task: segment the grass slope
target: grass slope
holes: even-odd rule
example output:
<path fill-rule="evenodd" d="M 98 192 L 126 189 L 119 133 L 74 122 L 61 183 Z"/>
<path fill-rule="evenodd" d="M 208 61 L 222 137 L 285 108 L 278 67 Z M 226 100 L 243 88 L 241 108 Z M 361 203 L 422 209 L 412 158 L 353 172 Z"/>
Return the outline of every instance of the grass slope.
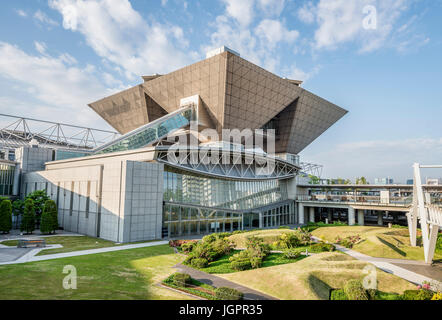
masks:
<path fill-rule="evenodd" d="M 364 241 L 354 246 L 353 250 L 375 257 L 420 260 L 424 260 L 424 253 L 422 247 L 411 247 L 409 239 L 408 229 L 402 228 L 398 229 L 392 228 L 393 229 L 379 227 L 359 226 L 345 227 L 324 227 L 317 229 L 312 232 L 313 235 L 327 241 L 334 242 L 337 236 L 343 238 L 349 236 L 360 235 Z M 434 260 L 442 259 L 442 254 L 441 250 L 436 250 Z"/>
<path fill-rule="evenodd" d="M 262 292 L 284 300 L 327 300 L 329 297 L 329 290 L 332 288 L 341 288 L 349 279 L 363 279 L 366 275 L 362 269 L 368 264 L 361 261 L 355 260 L 349 256 L 337 252 L 329 253 L 327 252 L 306 258 L 296 263 L 246 271 L 230 274 L 225 274 L 220 276 L 231 281 L 241 284 Z M 396 276 L 378 270 L 377 275 L 379 290 L 386 292 L 397 293 L 403 293 L 404 290 L 411 289 L 416 289 L 414 285 Z"/>
<path fill-rule="evenodd" d="M 278 240 L 279 236 L 284 233 L 294 232 L 293 230 L 287 229 L 271 229 L 267 230 L 261 230 L 244 233 L 236 234 L 227 238 L 234 243 L 236 248 L 246 248 L 246 241 L 248 237 L 256 236 L 263 239 L 265 243 L 270 244 Z"/>
<path fill-rule="evenodd" d="M 0 299 L 17 299 L 21 300 L 32 299 L 147 299 L 189 299 L 189 297 L 157 286 L 155 285 L 176 271 L 171 267 L 182 261 L 183 257 L 174 253 L 169 246 L 158 246 L 76 257 L 13 265 L 0 266 Z M 66 274 L 62 274 L 65 265 L 72 265 L 76 267 L 78 277 L 76 290 L 63 290 L 62 282 Z"/>

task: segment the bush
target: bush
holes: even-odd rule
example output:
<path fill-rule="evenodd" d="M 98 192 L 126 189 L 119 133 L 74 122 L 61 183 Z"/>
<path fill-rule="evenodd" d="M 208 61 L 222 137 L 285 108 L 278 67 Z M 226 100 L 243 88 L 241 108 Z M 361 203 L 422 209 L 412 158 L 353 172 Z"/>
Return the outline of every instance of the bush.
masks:
<path fill-rule="evenodd" d="M 188 242 L 181 245 L 181 250 L 185 253 L 190 253 L 192 251 L 195 244 L 196 243 L 190 242 Z"/>
<path fill-rule="evenodd" d="M 339 289 L 337 290 L 332 290 L 331 293 L 330 300 L 349 300 L 346 294 L 343 289 Z"/>
<path fill-rule="evenodd" d="M 301 245 L 301 242 L 295 233 L 284 233 L 279 236 L 278 241 L 276 241 L 275 245 L 277 248 L 286 249 L 298 247 Z"/>
<path fill-rule="evenodd" d="M 231 288 L 224 287 L 220 287 L 215 290 L 215 296 L 217 300 L 242 300 L 244 295 L 243 294 L 243 293 L 235 289 Z"/>
<path fill-rule="evenodd" d="M 292 249 L 288 249 L 283 252 L 284 257 L 288 259 L 296 259 L 301 256 L 300 250 L 291 248 Z"/>
<path fill-rule="evenodd" d="M 219 238 L 214 234 L 209 234 L 211 235 L 207 235 L 202 238 L 202 242 L 209 243 L 213 242 Z"/>
<path fill-rule="evenodd" d="M 246 248 L 247 248 L 246 252 L 248 253 L 249 257 L 256 257 L 263 258 L 267 256 L 270 252 L 270 247 L 267 243 L 266 245 L 261 238 L 254 236 L 253 236 L 246 239 Z"/>
<path fill-rule="evenodd" d="M 310 245 L 309 249 L 307 249 L 311 252 L 316 253 L 327 252 L 331 252 L 335 251 L 335 249 L 334 245 L 321 242 L 319 243 L 318 243 Z"/>
<path fill-rule="evenodd" d="M 423 289 L 419 289 L 421 290 L 408 290 L 404 291 L 403 296 L 403 300 L 430 300 L 432 299 L 434 294 L 432 291 Z"/>
<path fill-rule="evenodd" d="M 195 258 L 193 259 L 192 259 L 190 264 L 191 264 L 192 267 L 200 269 L 202 268 L 206 268 L 208 265 L 208 260 L 204 258 Z"/>
<path fill-rule="evenodd" d="M 299 239 L 301 245 L 309 245 L 311 241 L 311 233 L 306 230 L 299 228 L 294 232 L 295 236 Z"/>
<path fill-rule="evenodd" d="M 24 212 L 20 228 L 20 231 L 24 231 L 27 233 L 32 233 L 35 229 L 35 210 L 34 203 L 32 199 L 26 199 L 24 206 Z"/>
<path fill-rule="evenodd" d="M 357 280 L 350 280 L 345 284 L 344 289 L 344 291 L 347 296 L 349 300 L 368 300 L 368 296 L 366 291 L 363 287 L 361 281 Z"/>
<path fill-rule="evenodd" d="M 45 190 L 37 190 L 25 196 L 25 201 L 29 199 L 33 200 L 34 208 L 35 221 L 39 221 L 43 211 L 44 206 L 46 201 L 51 199 L 47 196 L 47 194 Z"/>
<path fill-rule="evenodd" d="M 53 224 L 52 217 L 50 213 L 44 211 L 41 217 L 40 228 L 41 233 L 44 234 L 50 234 L 53 230 Z"/>
<path fill-rule="evenodd" d="M 252 267 L 250 259 L 241 259 L 236 260 L 232 260 L 230 264 L 232 268 L 233 269 L 237 271 L 242 271 L 251 269 Z"/>
<path fill-rule="evenodd" d="M 10 200 L 2 200 L 0 204 L 0 231 L 4 233 L 9 233 L 9 232 L 12 228 L 12 205 Z"/>
<path fill-rule="evenodd" d="M 173 276 L 173 284 L 179 287 L 186 287 L 187 285 L 191 283 L 191 279 L 190 275 L 182 273 L 175 273 Z"/>
<path fill-rule="evenodd" d="M 43 220 L 43 216 L 45 213 L 49 214 L 50 220 L 50 225 L 51 229 L 50 232 L 55 232 L 58 228 L 59 227 L 58 222 L 58 212 L 57 207 L 55 201 L 51 200 L 47 200 L 44 205 L 43 209 L 42 218 Z"/>
<path fill-rule="evenodd" d="M 262 258 L 256 257 L 251 257 L 250 260 L 251 267 L 254 269 L 260 268 L 262 264 Z"/>

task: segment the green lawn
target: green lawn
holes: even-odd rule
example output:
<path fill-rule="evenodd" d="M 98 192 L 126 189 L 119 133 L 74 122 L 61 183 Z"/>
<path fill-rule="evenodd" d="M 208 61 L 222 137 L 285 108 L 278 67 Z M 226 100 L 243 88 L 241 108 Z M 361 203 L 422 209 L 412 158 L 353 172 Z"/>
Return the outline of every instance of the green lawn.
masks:
<path fill-rule="evenodd" d="M 342 288 L 349 279 L 357 279 L 361 280 L 367 275 L 364 271 L 364 268 L 368 263 L 356 260 L 349 256 L 338 252 L 325 252 L 306 258 L 294 263 L 227 274 L 222 274 L 218 276 L 226 279 L 246 286 L 283 300 L 328 300 L 330 290 L 334 288 Z M 378 269 L 377 270 L 378 289 L 384 292 L 401 294 L 406 290 L 411 290 L 416 288 L 416 286 L 394 275 L 386 273 Z"/>
<path fill-rule="evenodd" d="M 313 235 L 330 242 L 334 242 L 339 235 L 342 238 L 358 235 L 364 240 L 352 248 L 354 250 L 373 257 L 390 258 L 417 260 L 424 260 L 424 256 L 423 247 L 411 247 L 410 244 L 408 229 L 404 228 L 390 228 L 370 226 L 347 226 L 343 227 L 322 227 L 317 229 L 312 232 Z M 436 260 L 442 259 L 442 250 L 437 249 L 434 258 Z"/>
<path fill-rule="evenodd" d="M 38 238 L 45 239 L 46 244 L 59 244 L 63 246 L 63 248 L 53 249 L 46 249 L 41 251 L 36 255 L 47 255 L 52 254 L 69 252 L 102 248 L 109 247 L 119 246 L 124 244 L 117 244 L 111 241 L 106 240 L 102 239 L 85 236 L 55 236 L 51 237 L 35 237 Z M 19 240 L 9 240 L 1 242 L 1 244 L 9 246 L 17 246 Z M 152 242 L 150 241 L 144 241 L 147 242 Z"/>
<path fill-rule="evenodd" d="M 95 299 L 189 299 L 189 297 L 173 291 L 159 287 L 156 285 L 176 271 L 172 267 L 184 259 L 181 255 L 174 254 L 174 250 L 167 245 L 158 246 L 67 258 L 21 264 L 0 266 L 0 299 L 84 299 L 88 300 Z M 65 265 L 72 265 L 76 267 L 78 277 L 76 290 L 63 290 L 62 282 L 66 274 L 61 273 Z"/>
<path fill-rule="evenodd" d="M 212 274 L 225 274 L 239 272 L 231 268 L 229 258 L 236 253 L 240 251 L 233 251 L 231 254 L 223 256 L 219 259 L 210 263 L 208 267 L 200 269 L 199 270 Z M 270 267 L 285 264 L 293 263 L 299 261 L 306 256 L 301 256 L 296 259 L 288 259 L 284 257 L 282 253 L 271 253 L 265 258 L 261 267 L 262 268 Z"/>

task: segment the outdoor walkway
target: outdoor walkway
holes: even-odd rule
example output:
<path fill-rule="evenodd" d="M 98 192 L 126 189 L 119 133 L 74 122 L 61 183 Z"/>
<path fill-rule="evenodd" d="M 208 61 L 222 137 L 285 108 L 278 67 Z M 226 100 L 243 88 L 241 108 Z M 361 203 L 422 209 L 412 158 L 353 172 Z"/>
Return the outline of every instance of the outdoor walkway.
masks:
<path fill-rule="evenodd" d="M 191 268 L 182 264 L 178 264 L 173 267 L 182 272 L 190 275 L 194 279 L 203 283 L 217 287 L 227 287 L 232 288 L 244 293 L 244 300 L 278 300 L 277 298 L 267 295 L 255 290 L 216 276 Z"/>
<path fill-rule="evenodd" d="M 56 248 L 60 248 L 63 246 L 57 245 L 50 245 L 43 248 L 39 248 L 33 249 L 20 257 L 14 260 L 5 262 L 1 262 L 0 265 L 13 264 L 25 263 L 29 262 L 50 260 L 64 258 L 102 253 L 118 251 L 132 249 L 148 247 L 168 244 L 168 241 L 154 241 L 156 242 L 151 242 L 118 246 L 87 250 L 78 251 L 62 253 L 46 255 L 36 256 L 41 250 Z M 2 260 L 1 257 L 9 254 L 7 250 L 18 249 L 16 248 L 0 248 L 0 261 Z"/>

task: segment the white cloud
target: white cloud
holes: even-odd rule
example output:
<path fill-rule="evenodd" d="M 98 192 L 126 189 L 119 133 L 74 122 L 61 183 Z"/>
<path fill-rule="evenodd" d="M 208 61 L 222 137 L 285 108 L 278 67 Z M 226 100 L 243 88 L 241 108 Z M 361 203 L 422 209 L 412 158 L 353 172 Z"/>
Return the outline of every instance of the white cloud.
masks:
<path fill-rule="evenodd" d="M 309 1 L 303 5 L 299 10 L 298 8 L 297 14 L 298 18 L 305 23 L 311 24 L 312 23 L 315 21 L 315 16 L 316 14 L 315 9 L 316 9 L 312 2 L 310 1 Z"/>
<path fill-rule="evenodd" d="M 8 43 L 0 42 L 0 78 L 8 82 L 8 89 L 6 94 L 2 93 L 2 102 L 0 106 L 3 109 L 7 108 L 6 102 L 15 101 L 28 101 L 27 116 L 56 120 L 61 119 L 66 122 L 84 125 L 103 125 L 102 120 L 86 105 L 113 92 L 102 85 L 94 69 L 89 67 L 82 68 L 71 66 L 67 61 L 68 54 L 64 54 L 59 57 L 52 57 L 47 54 L 41 55 L 29 55 L 19 48 Z M 17 114 L 15 107 L 10 113 Z"/>
<path fill-rule="evenodd" d="M 259 7 L 261 11 L 270 16 L 274 16 L 279 17 L 281 14 L 285 6 L 285 0 L 258 0 Z"/>
<path fill-rule="evenodd" d="M 17 9 L 16 12 L 20 17 L 27 17 L 27 13 L 24 11 L 20 9 Z"/>
<path fill-rule="evenodd" d="M 255 1 L 247 1 L 223 0 L 226 6 L 224 13 L 216 17 L 215 22 L 210 26 L 215 29 L 210 36 L 210 44 L 202 48 L 205 51 L 225 45 L 239 52 L 241 56 L 256 64 L 261 66 L 275 73 L 280 66 L 280 53 L 279 48 L 283 43 L 292 47 L 299 35 L 298 31 L 288 29 L 283 21 L 265 18 L 261 20 L 253 19 L 256 16 L 254 11 Z M 240 10 L 241 6 L 245 6 L 248 10 Z M 263 5 L 268 4 L 268 1 L 262 1 Z"/>
<path fill-rule="evenodd" d="M 60 12 L 63 17 L 63 28 L 81 33 L 85 36 L 87 44 L 101 57 L 122 68 L 128 78 L 133 79 L 144 74 L 169 72 L 190 63 L 188 48 L 188 42 L 182 30 L 179 26 L 169 24 L 165 25 L 153 21 L 149 23 L 143 19 L 141 15 L 133 9 L 129 1 L 125 0 L 97 0 L 91 1 L 75 0 L 50 0 L 49 5 L 54 9 Z"/>
<path fill-rule="evenodd" d="M 46 51 L 47 47 L 45 43 L 43 42 L 34 41 L 34 45 L 36 49 L 40 54 L 44 55 Z"/>
<path fill-rule="evenodd" d="M 293 43 L 299 36 L 299 32 L 295 30 L 288 30 L 281 22 L 277 20 L 272 20 L 266 19 L 262 20 L 255 30 L 256 35 L 260 38 L 264 46 L 271 50 L 275 49 L 278 43 L 283 42 L 289 43 Z"/>
<path fill-rule="evenodd" d="M 307 23 L 318 22 L 318 27 L 314 35 L 315 42 L 314 47 L 317 49 L 335 49 L 340 45 L 351 42 L 358 43 L 360 52 L 370 52 L 389 44 L 395 27 L 400 17 L 407 8 L 411 0 L 355 0 L 351 1 L 345 0 L 320 0 L 316 6 L 309 2 L 299 9 L 297 13 L 300 20 Z M 369 5 L 376 7 L 377 25 L 375 29 L 365 29 L 362 22 L 367 18 L 368 14 L 363 10 Z"/>
<path fill-rule="evenodd" d="M 226 14 L 231 17 L 235 19 L 241 26 L 245 27 L 249 25 L 252 21 L 254 16 L 254 0 L 240 0 L 242 1 L 234 0 L 222 0 L 226 5 Z"/>
<path fill-rule="evenodd" d="M 161 0 L 161 4 L 164 8 L 167 4 L 168 0 Z"/>
<path fill-rule="evenodd" d="M 41 10 L 37 10 L 34 15 L 34 18 L 40 22 L 51 26 L 58 26 L 58 22 L 50 18 L 43 12 Z"/>
<path fill-rule="evenodd" d="M 312 70 L 308 71 L 305 71 L 299 68 L 295 65 L 291 67 L 290 67 L 287 73 L 288 73 L 288 77 L 289 79 L 300 80 L 304 82 L 304 83 L 319 73 L 321 66 L 315 66 Z"/>

